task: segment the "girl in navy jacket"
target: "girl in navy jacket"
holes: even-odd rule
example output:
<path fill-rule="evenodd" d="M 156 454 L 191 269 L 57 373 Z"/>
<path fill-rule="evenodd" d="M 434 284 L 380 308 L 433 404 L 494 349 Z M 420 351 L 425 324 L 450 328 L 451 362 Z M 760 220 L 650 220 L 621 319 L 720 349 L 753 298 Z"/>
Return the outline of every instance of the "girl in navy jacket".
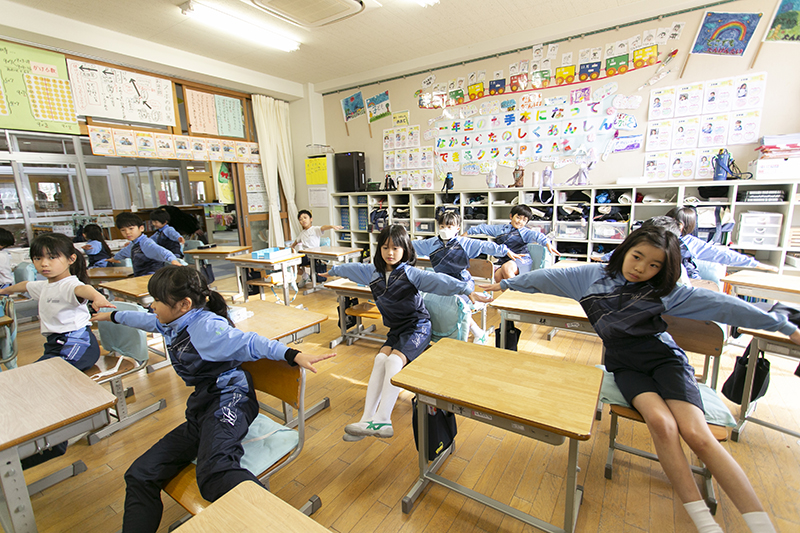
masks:
<path fill-rule="evenodd" d="M 608 265 L 593 264 L 566 269 L 546 269 L 534 271 L 484 288 L 488 290 L 510 289 L 533 293 L 540 292 L 568 297 L 579 301 L 604 344 L 606 366 L 615 376 L 615 380 L 625 399 L 641 413 L 651 434 L 659 460 L 699 532 L 721 532 L 702 499 L 680 445 L 680 436 L 706 465 L 739 510 L 752 531 L 769 532 L 775 531 L 743 470 L 727 451 L 717 442 L 708 429 L 693 369 L 683 351 L 666 331 L 667 326 L 661 315 L 707 320 L 785 333 L 794 342 L 800 344 L 800 331 L 783 316 L 762 311 L 735 297 L 689 286 L 676 285 L 680 272 L 681 257 L 678 236 L 662 228 L 651 226 L 635 230 L 615 251 Z"/>
<path fill-rule="evenodd" d="M 94 321 L 106 320 L 163 335 L 166 341 L 172 366 L 187 385 L 196 388 L 187 401 L 186 421 L 171 431 L 133 463 L 125 474 L 126 492 L 122 532 L 140 533 L 157 531 L 163 510 L 160 493 L 163 486 L 193 460 L 197 459 L 197 482 L 202 496 L 209 501 L 215 500 L 243 481 L 258 479 L 239 464 L 244 451 L 241 443 L 259 410 L 251 375 L 240 367 L 241 363 L 262 358 L 283 360 L 316 373 L 314 364 L 336 354 L 314 355 L 301 353 L 276 341 L 236 329 L 228 319 L 227 306 L 221 295 L 209 289 L 203 277 L 191 267 L 169 265 L 158 270 L 148 282 L 148 291 L 155 301 L 151 305 L 152 313 L 117 311 L 95 315 Z"/>
<path fill-rule="evenodd" d="M 416 254 L 405 228 L 399 225 L 392 225 L 383 229 L 378 238 L 378 249 L 371 264 L 349 263 L 332 267 L 330 275 L 346 277 L 357 283 L 370 286 L 374 300 L 383 318 L 384 325 L 388 327 L 387 341 L 376 356 L 368 385 L 364 412 L 360 421 L 345 426 L 345 441 L 359 440 L 367 435 L 385 438 L 393 436 L 391 413 L 401 389 L 389 382 L 409 361 L 413 361 L 429 344 L 431 337 L 431 327 L 430 316 L 423 303 L 421 291 L 443 295 L 470 294 L 474 289 L 474 282 L 458 280 L 450 276 L 428 272 L 415 268 Z M 492 301 L 480 295 L 480 301 Z"/>

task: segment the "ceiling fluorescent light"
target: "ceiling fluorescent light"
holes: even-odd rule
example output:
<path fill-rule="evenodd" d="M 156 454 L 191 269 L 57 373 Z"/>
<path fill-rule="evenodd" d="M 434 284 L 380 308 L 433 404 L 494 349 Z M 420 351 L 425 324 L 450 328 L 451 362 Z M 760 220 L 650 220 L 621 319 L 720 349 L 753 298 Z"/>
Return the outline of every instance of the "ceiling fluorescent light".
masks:
<path fill-rule="evenodd" d="M 298 41 L 278 34 L 267 28 L 249 22 L 211 6 L 192 0 L 180 6 L 182 13 L 215 28 L 249 40 L 265 46 L 288 52 L 296 50 L 301 46 Z"/>

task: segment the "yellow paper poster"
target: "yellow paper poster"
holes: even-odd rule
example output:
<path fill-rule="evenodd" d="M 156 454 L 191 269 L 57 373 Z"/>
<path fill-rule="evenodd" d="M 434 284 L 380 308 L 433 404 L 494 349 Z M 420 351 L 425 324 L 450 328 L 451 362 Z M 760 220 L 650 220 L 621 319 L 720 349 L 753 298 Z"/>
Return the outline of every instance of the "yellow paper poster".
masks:
<path fill-rule="evenodd" d="M 327 157 L 320 157 L 308 158 L 305 160 L 306 178 L 306 183 L 309 185 L 314 185 L 327 184 Z"/>
<path fill-rule="evenodd" d="M 407 126 L 410 124 L 409 111 L 401 111 L 393 114 L 392 113 L 393 123 L 394 126 Z"/>

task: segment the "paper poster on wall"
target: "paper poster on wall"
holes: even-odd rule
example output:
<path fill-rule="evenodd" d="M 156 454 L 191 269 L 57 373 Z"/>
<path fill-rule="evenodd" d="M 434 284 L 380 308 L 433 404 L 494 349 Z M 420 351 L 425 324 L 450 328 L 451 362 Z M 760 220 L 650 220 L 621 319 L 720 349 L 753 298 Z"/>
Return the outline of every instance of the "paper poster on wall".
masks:
<path fill-rule="evenodd" d="M 135 157 L 137 154 L 137 149 L 133 130 L 113 129 L 112 130 L 116 155 L 126 157 Z"/>
<path fill-rule="evenodd" d="M 235 142 L 236 152 L 236 158 L 237 162 L 244 163 L 251 163 L 250 150 L 250 143 L 240 142 Z"/>
<path fill-rule="evenodd" d="M 407 143 L 408 129 L 407 127 L 396 127 L 395 130 L 395 148 L 403 148 L 407 147 Z"/>
<path fill-rule="evenodd" d="M 234 98 L 220 95 L 214 95 L 214 101 L 218 134 L 222 136 L 230 137 L 245 138 L 244 125 L 244 113 L 242 100 L 238 98 Z"/>
<path fill-rule="evenodd" d="M 247 143 L 249 151 L 249 162 L 255 164 L 260 164 L 261 162 L 259 144 L 255 142 L 250 142 L 252 143 Z"/>
<path fill-rule="evenodd" d="M 214 135 L 218 135 L 217 114 L 215 100 L 215 95 L 186 88 L 184 92 L 186 104 L 187 116 L 191 132 L 194 133 Z"/>
<path fill-rule="evenodd" d="M 328 207 L 329 196 L 327 187 L 308 187 L 308 194 L 309 204 L 311 208 L 319 207 Z"/>
<path fill-rule="evenodd" d="M 246 192 L 266 192 L 266 189 L 261 166 L 256 164 L 244 164 L 244 175 Z"/>
<path fill-rule="evenodd" d="M 418 146 L 417 148 L 408 148 L 408 168 L 422 168 L 421 159 L 421 150 Z"/>
<path fill-rule="evenodd" d="M 745 75 L 737 77 L 734 83 L 735 89 L 735 95 L 732 107 L 735 110 L 759 108 L 763 106 L 766 89 L 766 81 L 767 73 L 760 73 Z"/>
<path fill-rule="evenodd" d="M 220 203 L 228 204 L 232 204 L 236 201 L 234 199 L 232 179 L 229 163 L 212 163 L 212 171 L 214 176 L 215 192 Z M 266 194 L 264 193 L 249 193 L 252 194 Z"/>
<path fill-rule="evenodd" d="M 208 152 L 208 156 L 211 161 L 223 161 L 224 159 L 222 149 L 222 141 L 218 139 L 208 139 L 207 142 Z"/>
<path fill-rule="evenodd" d="M 762 16 L 762 13 L 738 13 L 706 12 L 697 33 L 691 54 L 705 54 L 735 56 L 742 56 Z"/>
<path fill-rule="evenodd" d="M 675 107 L 675 117 L 680 117 L 698 115 L 702 112 L 704 91 L 704 84 L 700 82 L 678 87 L 676 91 L 677 95 L 677 101 Z"/>
<path fill-rule="evenodd" d="M 390 150 L 395 148 L 395 129 L 383 129 L 383 150 Z"/>
<path fill-rule="evenodd" d="M 157 157 L 165 159 L 176 159 L 176 154 L 173 135 L 167 134 L 159 134 L 154 134 L 156 146 Z"/>
<path fill-rule="evenodd" d="M 721 148 L 715 147 L 713 148 L 702 148 L 697 150 L 697 161 L 695 178 L 699 180 L 709 180 L 713 179 L 713 157 L 718 153 Z"/>
<path fill-rule="evenodd" d="M 225 140 L 221 141 L 222 148 L 223 160 L 229 162 L 235 162 L 237 158 L 236 153 L 236 146 L 235 141 Z"/>
<path fill-rule="evenodd" d="M 393 126 L 397 127 L 398 126 L 408 126 L 410 123 L 410 113 L 407 109 L 406 111 L 401 111 L 393 113 L 392 116 Z"/>
<path fill-rule="evenodd" d="M 689 149 L 685 150 L 675 150 L 670 153 L 670 159 L 669 180 L 686 180 L 693 179 L 695 174 L 695 168 L 697 155 L 695 149 Z"/>
<path fill-rule="evenodd" d="M 730 122 L 728 138 L 728 145 L 754 143 L 758 141 L 760 125 L 761 110 L 737 111 L 730 114 Z"/>
<path fill-rule="evenodd" d="M 722 79 L 712 80 L 705 83 L 705 90 L 702 114 L 722 113 L 731 110 L 734 92 L 734 78 L 724 78 Z"/>
<path fill-rule="evenodd" d="M 434 156 L 433 147 L 429 146 L 423 146 L 421 152 L 421 167 L 427 169 L 432 169 L 434 165 Z"/>
<path fill-rule="evenodd" d="M 408 168 L 407 164 L 408 160 L 408 149 L 401 149 L 399 150 L 395 150 L 395 164 L 394 169 L 406 169 Z"/>
<path fill-rule="evenodd" d="M 645 155 L 645 164 L 644 174 L 648 181 L 660 181 L 667 180 L 669 176 L 669 168 L 670 152 L 666 151 L 661 152 L 650 152 Z"/>
<path fill-rule="evenodd" d="M 261 213 L 267 213 L 269 209 L 268 198 L 266 192 L 247 192 L 248 211 L 250 214 Z"/>
<path fill-rule="evenodd" d="M 113 139 L 113 134 L 111 129 L 92 126 L 88 126 L 90 141 L 93 155 L 98 155 L 111 156 L 116 155 Z"/>
<path fill-rule="evenodd" d="M 391 115 L 389 96 L 388 90 L 366 99 L 366 104 L 368 120 L 371 123 Z"/>
<path fill-rule="evenodd" d="M 662 151 L 670 148 L 673 128 L 673 120 L 664 120 L 660 121 L 649 122 L 647 126 L 647 131 L 645 143 L 646 147 L 646 151 Z"/>
<path fill-rule="evenodd" d="M 393 173 L 395 177 L 394 177 L 396 185 L 397 185 L 398 189 L 402 189 L 406 187 L 410 187 L 408 173 L 409 172 L 404 170 L 402 171 L 397 171 Z"/>
<path fill-rule="evenodd" d="M 650 96 L 650 100 L 648 116 L 649 120 L 656 120 L 673 117 L 675 109 L 675 103 L 676 91 L 674 87 L 656 89 L 651 91 Z"/>
<path fill-rule="evenodd" d="M 691 117 L 687 118 L 673 119 L 673 126 L 672 141 L 671 145 L 672 149 L 676 149 L 693 148 L 697 146 L 699 137 L 700 125 L 700 117 Z"/>
<path fill-rule="evenodd" d="M 195 137 L 191 137 L 191 142 L 190 142 L 193 159 L 198 160 L 210 161 L 211 159 L 209 152 L 208 145 L 208 140 L 204 138 Z"/>
<path fill-rule="evenodd" d="M 327 158 L 323 156 L 324 157 L 309 157 L 305 159 L 305 170 L 306 184 L 311 185 L 319 185 L 328 183 L 328 165 Z"/>
<path fill-rule="evenodd" d="M 700 148 L 714 146 L 724 145 L 727 141 L 729 121 L 729 114 L 719 114 L 717 115 L 705 115 L 700 118 L 701 128 L 700 137 L 698 145 Z"/>
<path fill-rule="evenodd" d="M 176 156 L 177 159 L 182 159 L 189 160 L 193 159 L 193 153 L 191 147 L 191 138 L 187 136 L 176 136 L 173 136 Z M 206 158 L 201 158 L 199 160 L 203 160 Z"/>
<path fill-rule="evenodd" d="M 99 117 L 125 121 L 168 126 L 176 126 L 172 81 L 166 79 L 87 62 L 68 59 L 67 63 L 77 114 L 83 116 Z"/>
<path fill-rule="evenodd" d="M 362 93 L 359 91 L 341 100 L 343 115 L 345 122 L 348 122 L 365 114 L 365 106 Z"/>
<path fill-rule="evenodd" d="M 394 150 L 389 150 L 384 152 L 383 156 L 384 158 L 384 163 L 383 168 L 385 171 L 394 170 L 395 168 L 395 160 L 396 156 Z"/>
<path fill-rule="evenodd" d="M 155 139 L 152 132 L 143 132 L 135 131 L 135 140 L 137 148 L 137 155 L 140 157 L 156 158 L 156 154 Z"/>
<path fill-rule="evenodd" d="M 763 40 L 773 42 L 796 42 L 800 41 L 800 6 L 800 0 L 781 0 L 776 9 L 772 20 L 768 27 Z"/>
<path fill-rule="evenodd" d="M 420 125 L 410 125 L 407 129 L 406 147 L 420 147 Z"/>
<path fill-rule="evenodd" d="M 67 68 L 64 55 L 6 42 L 0 42 L 0 128 L 75 134 L 79 133 L 71 86 L 68 80 Z"/>

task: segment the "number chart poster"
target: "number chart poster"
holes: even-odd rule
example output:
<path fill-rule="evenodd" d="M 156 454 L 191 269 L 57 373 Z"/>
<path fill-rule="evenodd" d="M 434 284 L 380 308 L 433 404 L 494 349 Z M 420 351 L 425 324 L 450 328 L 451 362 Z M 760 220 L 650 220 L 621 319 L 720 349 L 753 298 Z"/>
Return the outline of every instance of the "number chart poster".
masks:
<path fill-rule="evenodd" d="M 742 56 L 762 16 L 762 13 L 734 13 L 706 12 L 702 23 L 698 31 L 691 53 L 737 56 Z"/>
<path fill-rule="evenodd" d="M 0 128 L 59 133 L 80 134 L 64 55 L 5 42 L 0 42 Z"/>

